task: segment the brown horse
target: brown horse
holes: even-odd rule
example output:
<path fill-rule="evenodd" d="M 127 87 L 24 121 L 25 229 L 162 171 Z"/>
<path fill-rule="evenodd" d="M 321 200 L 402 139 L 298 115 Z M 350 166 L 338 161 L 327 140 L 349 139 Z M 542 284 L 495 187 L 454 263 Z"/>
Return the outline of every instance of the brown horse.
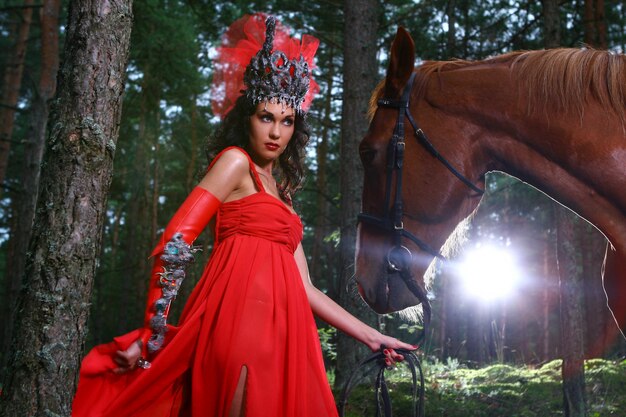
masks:
<path fill-rule="evenodd" d="M 608 240 L 603 279 L 609 305 L 622 332 L 626 326 L 626 56 L 606 52 L 581 49 L 560 49 L 511 53 L 483 61 L 427 62 L 414 69 L 414 44 L 409 34 L 400 27 L 393 43 L 387 75 L 372 96 L 372 118 L 369 130 L 359 146 L 364 169 L 363 212 L 358 233 L 356 275 L 360 293 L 369 305 L 379 313 L 402 310 L 421 301 L 396 274 L 398 264 L 406 262 L 414 283 L 423 292 L 425 271 L 458 224 L 475 210 L 480 200 L 485 174 L 491 171 L 505 172 L 535 187 L 569 208 L 598 228 Z M 403 167 L 389 167 L 394 158 L 404 153 Z M 402 108 L 402 92 L 408 100 L 406 114 Z M 412 116 L 421 129 L 416 132 L 409 122 Z M 407 126 L 398 136 L 397 120 Z M 389 146 L 403 139 L 402 147 Z M 429 140 L 436 150 L 430 149 L 424 140 Z M 398 192 L 398 175 L 403 175 Z"/>

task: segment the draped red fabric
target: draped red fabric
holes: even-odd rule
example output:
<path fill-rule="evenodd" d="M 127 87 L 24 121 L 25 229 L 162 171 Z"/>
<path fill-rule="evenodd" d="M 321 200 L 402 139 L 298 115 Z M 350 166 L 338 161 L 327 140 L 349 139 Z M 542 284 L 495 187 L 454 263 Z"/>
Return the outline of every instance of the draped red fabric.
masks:
<path fill-rule="evenodd" d="M 187 302 L 178 327 L 171 326 L 163 348 L 151 359 L 151 369 L 137 369 L 126 374 L 116 375 L 112 371 L 115 366 L 112 357 L 117 349 L 124 349 L 137 339 L 139 330 L 117 338 L 111 343 L 95 347 L 84 359 L 72 415 L 76 417 L 174 416 L 179 417 L 227 416 L 242 367 L 247 367 L 245 407 L 247 417 L 320 417 L 337 415 L 334 400 L 327 381 L 314 319 L 293 254 L 302 238 L 302 225 L 299 218 L 281 201 L 266 192 L 255 174 L 259 192 L 235 201 L 223 203 L 218 212 L 216 225 L 217 241 L 202 277 Z"/>

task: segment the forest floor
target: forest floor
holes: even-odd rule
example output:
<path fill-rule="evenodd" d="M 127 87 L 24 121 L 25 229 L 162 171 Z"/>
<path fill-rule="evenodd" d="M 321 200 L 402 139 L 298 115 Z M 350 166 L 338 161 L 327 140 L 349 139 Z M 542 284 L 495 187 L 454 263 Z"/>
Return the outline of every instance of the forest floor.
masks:
<path fill-rule="evenodd" d="M 536 368 L 497 364 L 478 369 L 468 369 L 455 360 L 449 360 L 446 364 L 438 361 L 423 363 L 426 391 L 425 409 L 427 417 L 542 417 L 563 416 L 563 398 L 561 380 L 561 360 L 556 360 Z M 626 360 L 614 361 L 592 359 L 585 362 L 586 399 L 589 417 L 626 417 Z M 406 367 L 398 366 L 395 371 L 387 372 L 386 376 L 391 393 L 394 417 L 412 417 L 411 386 L 411 375 Z M 375 415 L 373 389 L 368 386 L 360 386 L 351 393 L 345 417 L 363 417 Z"/>

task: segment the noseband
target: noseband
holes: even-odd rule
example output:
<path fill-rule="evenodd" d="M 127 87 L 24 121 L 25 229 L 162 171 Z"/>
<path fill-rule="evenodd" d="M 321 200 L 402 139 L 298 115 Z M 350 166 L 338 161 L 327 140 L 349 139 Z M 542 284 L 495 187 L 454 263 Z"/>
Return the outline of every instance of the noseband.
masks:
<path fill-rule="evenodd" d="M 404 123 L 405 117 L 412 126 L 415 138 L 432 156 L 436 158 L 454 175 L 463 183 L 474 191 L 480 194 L 485 193 L 451 165 L 436 149 L 416 123 L 410 112 L 410 97 L 416 73 L 412 72 L 399 100 L 385 99 L 378 100 L 378 106 L 398 109 L 398 115 L 391 139 L 388 145 L 387 154 L 384 212 L 382 217 L 362 212 L 358 215 L 358 221 L 376 227 L 392 234 L 392 245 L 386 255 L 387 269 L 387 278 L 398 273 L 407 286 L 422 304 L 424 311 L 424 330 L 421 337 L 426 335 L 426 327 L 430 321 L 430 304 L 427 297 L 426 291 L 419 287 L 410 274 L 410 266 L 412 258 L 412 253 L 406 246 L 402 245 L 402 237 L 407 238 L 424 251 L 439 259 L 444 259 L 440 252 L 432 247 L 404 228 L 403 221 L 402 186 L 405 139 Z M 394 173 L 396 178 L 393 204 L 391 204 L 391 196 Z"/>

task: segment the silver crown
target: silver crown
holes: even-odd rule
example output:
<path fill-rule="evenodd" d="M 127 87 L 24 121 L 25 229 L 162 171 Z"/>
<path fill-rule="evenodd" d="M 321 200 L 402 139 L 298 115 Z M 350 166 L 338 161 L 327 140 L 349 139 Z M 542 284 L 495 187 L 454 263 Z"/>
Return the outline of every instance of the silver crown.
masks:
<path fill-rule="evenodd" d="M 276 23 L 275 18 L 270 16 L 266 21 L 266 37 L 263 46 L 251 60 L 244 73 L 244 82 L 247 88 L 244 92 L 248 100 L 254 105 L 264 101 L 275 102 L 294 108 L 297 113 L 302 113 L 302 104 L 309 88 L 310 80 L 309 65 L 302 56 L 289 60 L 283 51 L 272 51 Z"/>

